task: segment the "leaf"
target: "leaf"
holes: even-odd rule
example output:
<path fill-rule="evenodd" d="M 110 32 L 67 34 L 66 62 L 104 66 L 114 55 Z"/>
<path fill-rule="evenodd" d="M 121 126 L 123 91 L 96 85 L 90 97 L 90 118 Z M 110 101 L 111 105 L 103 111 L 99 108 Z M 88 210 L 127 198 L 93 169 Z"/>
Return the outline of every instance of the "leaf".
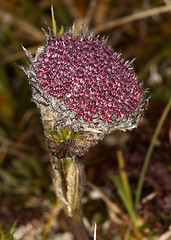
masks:
<path fill-rule="evenodd" d="M 61 138 L 60 134 L 58 132 L 49 130 L 46 130 L 45 133 L 51 135 L 55 142 L 58 142 Z M 59 139 L 57 139 L 53 136 L 55 136 Z"/>
<path fill-rule="evenodd" d="M 4 184 L 0 182 L 0 191 L 2 192 L 6 192 L 8 189 Z"/>
<path fill-rule="evenodd" d="M 57 131 L 58 135 L 59 133 L 59 138 L 61 139 L 65 139 L 64 138 L 63 134 L 60 128 L 58 128 Z"/>
<path fill-rule="evenodd" d="M 58 132 L 50 130 L 46 130 L 45 133 L 47 134 L 54 135 L 60 137 L 58 133 Z"/>
<path fill-rule="evenodd" d="M 3 240 L 13 240 L 13 235 L 16 229 L 17 224 L 16 220 L 12 225 L 13 226 L 8 226 L 5 228 L 4 229 L 1 223 L 0 224 L 0 237 L 1 237 L 0 239 Z"/>
<path fill-rule="evenodd" d="M 74 136 L 75 139 L 80 139 L 87 138 L 79 133 L 76 133 Z"/>
<path fill-rule="evenodd" d="M 68 135 L 68 128 L 65 126 L 62 132 L 63 132 L 64 137 L 67 137 Z"/>
<path fill-rule="evenodd" d="M 42 176 L 44 174 L 43 171 L 40 161 L 42 160 L 40 158 L 39 160 L 32 156 L 28 156 L 28 158 L 27 156 L 28 162 L 34 171 L 37 175 Z"/>
<path fill-rule="evenodd" d="M 3 180 L 12 185 L 13 186 L 17 186 L 18 184 L 17 180 L 16 179 L 12 174 L 5 170 L 1 168 L 0 169 L 0 177 L 4 179 Z"/>
<path fill-rule="evenodd" d="M 52 32 L 55 37 L 57 36 L 57 31 L 56 22 L 54 14 L 53 4 L 51 7 L 52 23 Z"/>
<path fill-rule="evenodd" d="M 132 205 L 132 203 L 127 195 L 127 192 L 126 192 L 122 182 L 122 180 L 120 176 L 114 176 L 114 178 L 113 179 L 117 188 L 118 193 L 126 209 L 130 216 L 132 221 L 135 224 L 133 225 L 137 225 L 138 221 L 137 223 L 137 218 L 136 213 Z"/>
<path fill-rule="evenodd" d="M 59 37 L 62 35 L 64 31 L 64 27 L 62 26 L 61 25 L 60 34 L 59 32 Z"/>
<path fill-rule="evenodd" d="M 32 177 L 32 175 L 30 169 L 27 165 L 22 163 L 16 159 L 17 160 L 13 160 L 12 162 L 13 168 L 14 166 L 15 172 L 16 174 L 20 174 L 21 175 L 25 178 L 31 179 Z"/>

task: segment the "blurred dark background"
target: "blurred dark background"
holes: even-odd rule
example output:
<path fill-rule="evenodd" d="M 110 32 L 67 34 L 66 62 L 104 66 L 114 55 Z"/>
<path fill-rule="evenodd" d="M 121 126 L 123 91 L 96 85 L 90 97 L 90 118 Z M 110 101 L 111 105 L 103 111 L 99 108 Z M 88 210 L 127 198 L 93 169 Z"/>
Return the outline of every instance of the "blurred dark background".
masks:
<path fill-rule="evenodd" d="M 0 221 L 3 226 L 12 225 L 16 219 L 18 225 L 26 223 L 36 218 L 41 219 L 44 214 L 50 211 L 55 201 L 51 179 L 51 169 L 39 113 L 35 106 L 31 101 L 31 89 L 23 72 L 17 65 L 26 65 L 25 53 L 22 49 L 21 44 L 34 55 L 38 47 L 44 45 L 44 35 L 42 28 L 51 27 L 51 14 L 50 9 L 53 4 L 58 28 L 72 26 L 74 22 L 80 25 L 85 22 L 93 30 L 102 36 L 108 36 L 108 41 L 115 51 L 120 52 L 125 60 L 136 59 L 134 63 L 135 70 L 140 79 L 144 84 L 144 88 L 149 88 L 150 103 L 144 118 L 137 129 L 127 133 L 116 132 L 90 151 L 86 156 L 82 157 L 81 161 L 85 164 L 87 179 L 102 188 L 112 200 L 117 201 L 125 212 L 110 176 L 118 173 L 117 167 L 116 150 L 118 146 L 122 149 L 133 192 L 136 186 L 144 158 L 160 117 L 171 95 L 171 4 L 169 7 L 169 0 L 88 0 L 0 0 L 0 6 Z M 168 214 L 171 209 L 171 152 L 169 138 L 171 134 L 171 113 L 166 119 L 158 137 L 144 184 L 143 197 L 152 192 L 156 192 L 156 197 L 150 202 L 145 205 L 140 213 L 147 222 L 156 219 L 152 228 L 159 233 L 165 232 L 170 223 Z M 87 189 L 85 196 L 85 215 L 91 222 L 96 221 L 101 227 L 106 220 L 111 220 L 102 200 L 89 200 L 89 190 Z M 123 24 L 119 23 L 117 27 L 110 27 L 108 23 L 126 16 L 156 8 L 156 14 Z M 159 8 L 168 4 L 168 8 L 161 13 Z M 113 239 L 109 236 L 104 239 Z M 65 225 L 60 228 L 65 229 Z"/>

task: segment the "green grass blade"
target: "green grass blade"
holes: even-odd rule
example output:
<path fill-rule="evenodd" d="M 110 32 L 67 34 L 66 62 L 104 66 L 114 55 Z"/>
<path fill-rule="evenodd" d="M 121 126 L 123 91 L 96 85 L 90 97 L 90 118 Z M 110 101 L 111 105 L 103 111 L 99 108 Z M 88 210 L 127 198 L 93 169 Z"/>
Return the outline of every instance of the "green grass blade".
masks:
<path fill-rule="evenodd" d="M 154 146 L 161 129 L 162 126 L 166 118 L 171 107 L 171 96 L 160 118 L 154 134 L 151 140 L 151 142 L 149 148 L 145 157 L 144 163 L 143 166 L 138 183 L 137 189 L 136 192 L 135 205 L 135 209 L 139 208 L 138 207 L 139 202 L 141 197 L 142 188 L 144 180 L 145 175 L 147 170 L 147 168 L 149 164 L 153 149 L 154 149 Z"/>
<path fill-rule="evenodd" d="M 131 202 L 130 201 L 127 195 L 127 193 L 126 193 L 122 183 L 122 180 L 120 176 L 114 176 L 114 178 L 113 179 L 119 195 L 129 215 L 132 221 L 135 226 L 138 224 L 138 219 L 134 209 Z"/>

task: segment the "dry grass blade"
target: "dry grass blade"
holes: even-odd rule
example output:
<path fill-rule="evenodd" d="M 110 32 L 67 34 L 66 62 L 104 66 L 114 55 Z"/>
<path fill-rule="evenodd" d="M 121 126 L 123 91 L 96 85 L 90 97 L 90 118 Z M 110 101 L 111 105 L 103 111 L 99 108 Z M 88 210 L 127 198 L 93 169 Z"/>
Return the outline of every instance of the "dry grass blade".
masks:
<path fill-rule="evenodd" d="M 44 36 L 42 32 L 28 22 L 22 19 L 20 19 L 16 17 L 10 13 L 2 10 L 0 10 L 0 20 L 6 24 L 4 25 L 14 25 L 22 31 L 31 35 L 33 38 L 34 39 L 38 41 L 42 41 L 42 40 Z"/>
<path fill-rule="evenodd" d="M 169 0 L 164 0 L 164 2 L 166 5 L 167 6 L 171 5 L 171 1 Z M 170 12 L 171 14 L 171 9 Z"/>
<path fill-rule="evenodd" d="M 114 215 L 115 221 L 117 224 L 122 225 L 123 223 L 120 218 L 119 219 L 117 215 L 123 214 L 122 213 L 117 205 L 109 200 L 103 192 L 97 187 L 91 183 L 89 182 L 87 182 L 87 185 L 92 189 L 96 191 L 97 191 L 101 198 L 112 211 Z"/>
<path fill-rule="evenodd" d="M 66 5 L 67 9 L 72 17 L 72 18 L 76 20 L 76 19 L 81 17 L 79 12 L 75 5 L 74 6 L 74 1 L 72 0 L 63 0 L 64 4 Z"/>
<path fill-rule="evenodd" d="M 90 5 L 89 3 L 89 7 L 86 14 L 85 21 L 86 24 L 89 25 L 92 19 L 95 12 L 95 9 L 97 5 L 98 1 L 99 0 L 91 0 Z"/>
<path fill-rule="evenodd" d="M 169 0 L 164 0 L 164 2 L 166 5 L 170 5 L 171 3 L 171 1 Z"/>
<path fill-rule="evenodd" d="M 54 206 L 54 207 L 51 212 L 47 222 L 44 229 L 41 239 L 41 240 L 45 240 L 46 237 L 48 233 L 50 226 L 57 211 L 59 211 L 61 206 L 60 207 L 60 202 L 57 200 Z"/>
<path fill-rule="evenodd" d="M 87 185 L 92 189 L 98 191 L 99 195 L 100 193 L 101 198 L 106 204 L 110 209 L 110 211 L 113 211 L 115 215 L 116 219 L 119 222 L 117 223 L 123 224 L 123 222 L 128 226 L 130 227 L 137 240 L 141 240 L 142 238 L 141 234 L 137 231 L 137 230 L 132 224 L 128 217 L 122 212 L 116 204 L 109 200 L 103 192 L 97 187 L 93 184 L 89 182 L 87 182 Z"/>
<path fill-rule="evenodd" d="M 95 28 L 95 32 L 98 33 L 109 30 L 111 29 L 119 26 L 125 24 L 138 20 L 146 18 L 163 13 L 171 11 L 171 5 L 167 5 L 167 6 L 158 7 L 144 11 L 120 18 L 119 19 L 110 21 L 100 25 Z"/>

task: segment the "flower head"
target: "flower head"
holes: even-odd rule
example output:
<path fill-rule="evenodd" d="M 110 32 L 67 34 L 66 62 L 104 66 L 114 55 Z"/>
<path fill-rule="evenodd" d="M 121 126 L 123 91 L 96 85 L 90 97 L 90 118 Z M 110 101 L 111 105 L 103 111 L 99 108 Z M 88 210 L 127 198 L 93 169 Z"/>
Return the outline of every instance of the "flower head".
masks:
<path fill-rule="evenodd" d="M 46 130 L 54 130 L 55 123 L 63 127 L 71 125 L 75 132 L 91 129 L 95 132 L 105 132 L 109 133 L 116 128 L 124 131 L 133 129 L 137 126 L 144 113 L 148 101 L 145 97 L 146 91 L 143 90 L 142 86 L 139 82 L 132 66 L 132 62 L 125 61 L 121 58 L 121 54 L 116 53 L 111 47 L 107 45 L 105 39 L 101 40 L 92 34 L 84 33 L 80 33 L 76 35 L 73 29 L 69 29 L 62 34 L 55 36 L 51 33 L 46 37 L 46 42 L 44 47 L 38 49 L 35 59 L 26 50 L 26 53 L 31 63 L 29 69 L 25 71 L 29 78 L 33 89 L 33 99 L 41 110 L 42 116 L 42 120 L 46 121 L 46 126 L 44 125 Z M 52 118 L 54 121 L 50 124 Z"/>

